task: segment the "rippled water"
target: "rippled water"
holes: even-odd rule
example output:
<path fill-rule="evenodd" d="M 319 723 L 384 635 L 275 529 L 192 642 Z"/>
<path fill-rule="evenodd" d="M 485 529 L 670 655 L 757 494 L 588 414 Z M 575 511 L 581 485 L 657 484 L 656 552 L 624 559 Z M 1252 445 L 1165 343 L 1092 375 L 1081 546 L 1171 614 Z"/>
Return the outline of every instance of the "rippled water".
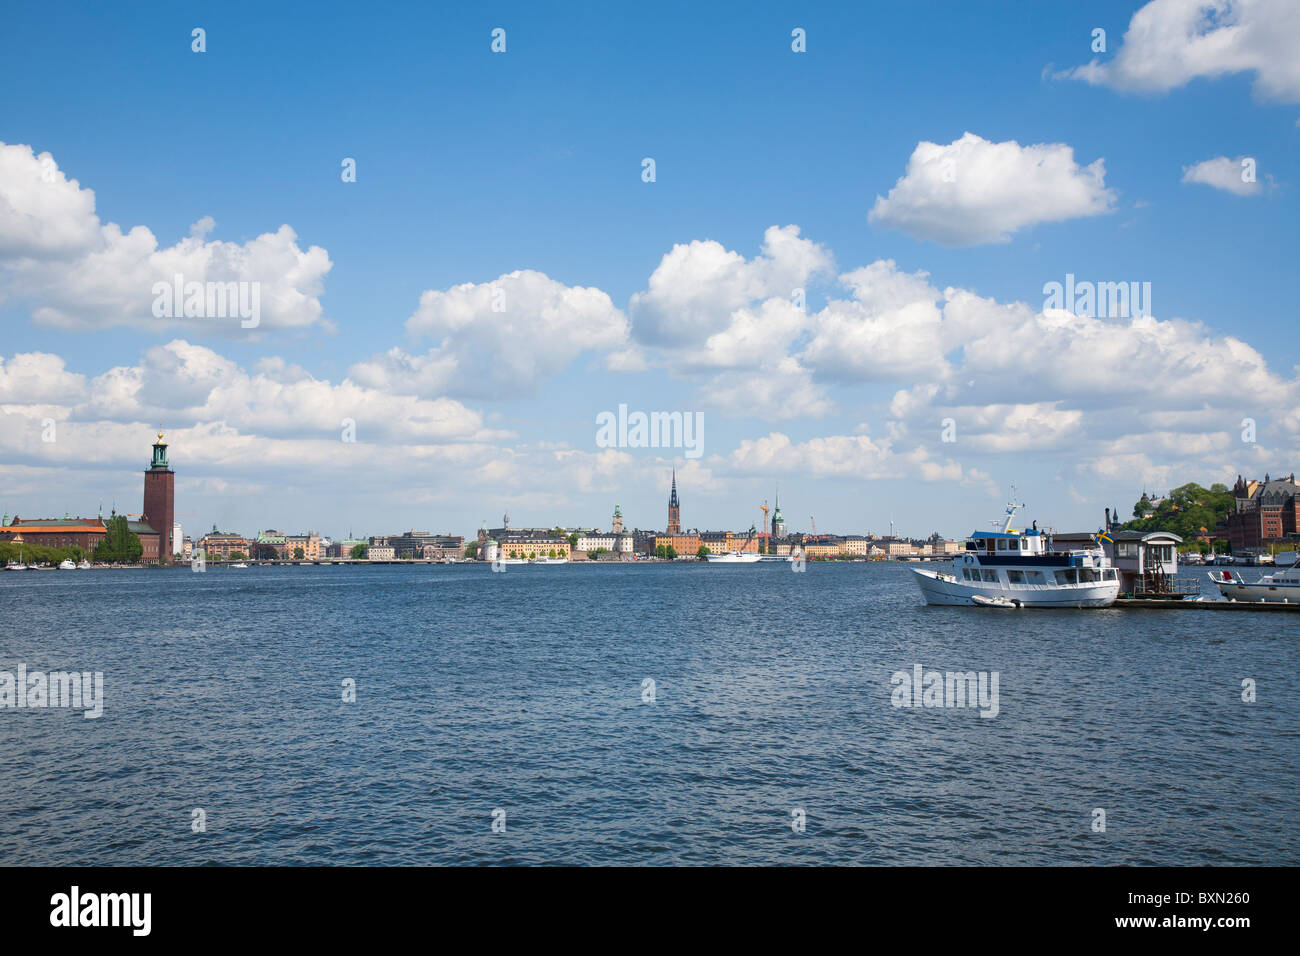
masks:
<path fill-rule="evenodd" d="M 102 670 L 107 704 L 98 721 L 64 710 L 0 710 L 0 861 L 6 864 L 671 863 L 1166 864 L 1299 862 L 1300 785 L 1296 683 L 1300 618 L 1278 614 L 1178 611 L 1011 611 L 924 607 L 903 565 L 814 565 L 795 575 L 786 564 L 509 567 L 326 567 L 0 574 L 0 670 Z M 985 720 L 975 710 L 892 707 L 890 675 L 918 663 L 932 669 L 999 672 L 999 715 Z M 1241 701 L 1242 678 L 1257 680 L 1257 702 Z M 192 809 L 206 811 L 206 833 L 191 832 Z M 356 680 L 357 702 L 342 702 L 342 681 Z M 1106 810 L 1106 832 L 1092 832 L 1093 808 Z M 505 810 L 506 833 L 491 831 L 496 808 Z M 792 830 L 793 809 L 806 813 L 806 833 Z M 642 702 L 644 679 L 655 681 L 655 702 Z"/>

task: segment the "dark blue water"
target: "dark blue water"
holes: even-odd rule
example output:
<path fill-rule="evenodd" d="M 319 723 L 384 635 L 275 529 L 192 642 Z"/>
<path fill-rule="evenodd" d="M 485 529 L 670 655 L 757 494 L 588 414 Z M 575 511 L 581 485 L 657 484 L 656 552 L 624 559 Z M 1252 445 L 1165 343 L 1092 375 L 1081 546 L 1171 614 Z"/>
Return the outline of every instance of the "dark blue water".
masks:
<path fill-rule="evenodd" d="M 7 864 L 839 863 L 862 864 L 1300 864 L 1300 698 L 1296 693 L 1300 618 L 1277 614 L 1194 611 L 1011 611 L 924 607 L 903 565 L 810 565 L 805 575 L 769 564 L 512 567 L 356 567 L 0 573 L 0 668 L 102 670 L 105 714 L 95 721 L 65 710 L 0 710 L 0 862 Z M 941 670 L 999 672 L 999 715 L 988 720 L 973 710 L 892 707 L 890 675 L 918 663 Z M 1257 702 L 1241 701 L 1242 678 L 1257 681 Z M 206 811 L 206 833 L 191 832 L 192 809 Z M 342 681 L 356 680 L 357 702 L 342 702 Z M 1092 832 L 1093 809 L 1106 810 L 1106 832 Z M 493 810 L 505 809 L 505 833 L 492 832 Z M 806 832 L 792 830 L 792 809 L 805 811 Z M 655 680 L 656 701 L 642 702 L 644 679 Z"/>

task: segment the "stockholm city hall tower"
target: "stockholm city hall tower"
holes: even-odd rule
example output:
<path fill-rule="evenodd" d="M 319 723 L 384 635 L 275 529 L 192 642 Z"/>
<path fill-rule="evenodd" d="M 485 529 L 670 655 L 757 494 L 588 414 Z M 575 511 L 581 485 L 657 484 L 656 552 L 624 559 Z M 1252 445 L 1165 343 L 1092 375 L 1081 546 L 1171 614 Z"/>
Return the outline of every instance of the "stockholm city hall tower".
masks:
<path fill-rule="evenodd" d="M 163 435 L 160 430 L 153 446 L 153 455 L 151 465 L 144 473 L 143 521 L 159 533 L 159 562 L 171 561 L 173 557 L 174 497 L 174 473 L 169 467 L 166 455 L 167 446 L 163 440 Z"/>

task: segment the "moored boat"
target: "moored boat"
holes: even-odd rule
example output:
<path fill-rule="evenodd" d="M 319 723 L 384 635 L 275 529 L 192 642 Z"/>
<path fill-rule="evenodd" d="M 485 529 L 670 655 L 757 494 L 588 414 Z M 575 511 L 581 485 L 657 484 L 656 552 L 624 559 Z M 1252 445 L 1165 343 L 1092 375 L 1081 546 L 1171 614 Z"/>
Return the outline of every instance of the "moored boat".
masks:
<path fill-rule="evenodd" d="M 1007 507 L 1000 532 L 974 532 L 966 541 L 964 551 L 954 558 L 951 572 L 910 568 L 928 605 L 1006 607 L 1104 607 L 1113 604 L 1119 594 L 1119 575 L 1099 547 L 1054 551 L 1048 535 L 1035 528 L 1017 531 L 1011 527 L 1017 505 Z"/>
<path fill-rule="evenodd" d="M 710 553 L 705 555 L 707 561 L 711 563 L 753 563 L 761 561 L 763 556 L 753 552 L 743 552 L 734 549 L 729 552 L 717 554 Z"/>
<path fill-rule="evenodd" d="M 76 564 L 70 559 L 63 559 L 58 566 L 58 570 L 76 570 Z"/>
<path fill-rule="evenodd" d="M 1300 603 L 1300 554 L 1292 552 L 1279 556 L 1278 564 L 1288 561 L 1290 566 L 1261 576 L 1254 582 L 1247 582 L 1241 573 L 1226 570 L 1206 572 L 1226 600 L 1272 603 Z"/>

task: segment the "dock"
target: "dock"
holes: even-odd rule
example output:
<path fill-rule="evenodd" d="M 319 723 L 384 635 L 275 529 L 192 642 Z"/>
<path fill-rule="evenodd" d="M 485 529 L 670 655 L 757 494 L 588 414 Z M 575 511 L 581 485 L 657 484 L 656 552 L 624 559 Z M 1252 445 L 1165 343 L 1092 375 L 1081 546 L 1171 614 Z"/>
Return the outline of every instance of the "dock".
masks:
<path fill-rule="evenodd" d="M 1125 598 L 1121 597 L 1111 606 L 1117 608 L 1162 609 L 1240 610 L 1253 611 L 1300 611 L 1300 603 L 1225 601 L 1205 601 L 1159 598 Z"/>

